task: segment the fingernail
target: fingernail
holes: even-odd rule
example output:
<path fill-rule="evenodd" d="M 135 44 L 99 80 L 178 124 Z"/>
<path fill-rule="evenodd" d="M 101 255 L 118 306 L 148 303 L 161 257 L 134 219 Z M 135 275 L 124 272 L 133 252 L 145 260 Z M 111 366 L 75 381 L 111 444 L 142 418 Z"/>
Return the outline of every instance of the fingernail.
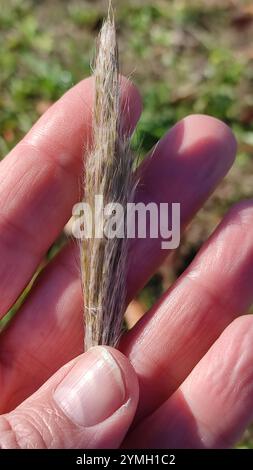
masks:
<path fill-rule="evenodd" d="M 103 347 L 96 347 L 89 350 L 77 363 L 58 386 L 54 393 L 54 399 L 57 404 L 73 423 L 86 427 L 97 425 L 110 416 L 126 402 L 126 390 L 120 367 L 107 349 Z"/>

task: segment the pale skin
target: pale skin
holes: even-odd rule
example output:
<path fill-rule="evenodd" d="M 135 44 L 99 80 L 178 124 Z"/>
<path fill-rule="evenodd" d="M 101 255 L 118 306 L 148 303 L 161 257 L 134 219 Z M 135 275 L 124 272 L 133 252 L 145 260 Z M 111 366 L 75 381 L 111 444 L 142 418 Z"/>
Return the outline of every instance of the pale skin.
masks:
<path fill-rule="evenodd" d="M 253 299 L 253 201 L 245 201 L 232 208 L 178 281 L 121 341 L 120 350 L 99 347 L 83 354 L 82 298 L 76 248 L 72 242 L 46 267 L 14 320 L 0 336 L 0 448 L 97 448 L 118 447 L 171 448 L 175 447 L 210 448 L 232 446 L 253 418 L 253 317 L 247 314 Z M 87 79 L 73 88 L 45 113 L 28 134 L 0 164 L 0 195 L 1 205 L 0 228 L 0 316 L 3 317 L 32 276 L 44 255 L 64 226 L 79 195 L 83 151 L 90 139 L 93 91 L 92 79 Z M 141 201 L 168 202 L 181 202 L 182 227 L 188 223 L 230 168 L 236 155 L 236 142 L 228 127 L 214 118 L 199 115 L 186 118 L 169 131 L 140 170 L 140 183 L 136 198 Z M 161 248 L 160 240 L 142 240 L 131 243 L 130 264 L 128 276 L 128 298 L 130 301 L 167 255 Z M 134 86 L 122 78 L 123 121 L 126 132 L 133 132 L 141 112 L 140 97 Z"/>

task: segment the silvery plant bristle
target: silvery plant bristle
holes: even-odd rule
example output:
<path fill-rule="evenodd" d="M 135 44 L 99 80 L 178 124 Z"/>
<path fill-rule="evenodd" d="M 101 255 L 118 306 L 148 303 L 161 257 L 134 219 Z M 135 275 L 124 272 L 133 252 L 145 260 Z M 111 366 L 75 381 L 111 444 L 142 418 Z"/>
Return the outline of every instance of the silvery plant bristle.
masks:
<path fill-rule="evenodd" d="M 114 203 L 119 203 L 124 209 L 124 214 L 120 222 L 125 231 L 126 205 L 133 200 L 135 186 L 133 176 L 134 157 L 130 149 L 129 137 L 125 136 L 120 117 L 120 85 L 118 51 L 114 15 L 110 7 L 107 19 L 103 24 L 97 40 L 96 54 L 94 70 L 95 94 L 93 113 L 91 149 L 85 159 L 84 166 L 84 202 L 89 204 L 92 210 L 92 236 L 83 238 L 80 245 L 82 282 L 84 301 L 85 341 L 85 350 L 97 345 L 117 346 L 122 330 L 124 313 L 126 308 L 127 240 L 126 236 L 120 237 L 96 236 L 97 226 L 102 224 L 102 229 L 113 221 L 103 220 L 102 207 L 100 214 L 95 206 L 95 196 L 103 196 L 103 205 Z"/>

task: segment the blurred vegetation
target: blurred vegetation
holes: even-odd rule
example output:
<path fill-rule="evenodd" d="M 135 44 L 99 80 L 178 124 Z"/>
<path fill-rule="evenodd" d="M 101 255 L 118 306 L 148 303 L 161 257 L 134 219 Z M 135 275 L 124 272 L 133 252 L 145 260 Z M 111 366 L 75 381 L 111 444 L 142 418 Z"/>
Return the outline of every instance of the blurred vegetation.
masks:
<path fill-rule="evenodd" d="M 122 73 L 133 78 L 139 86 L 144 100 L 144 110 L 134 142 L 135 147 L 143 154 L 179 119 L 191 113 L 208 113 L 223 120 L 233 128 L 239 143 L 238 158 L 232 170 L 196 217 L 184 238 L 172 265 L 165 264 L 149 283 L 140 298 L 147 308 L 151 305 L 167 285 L 181 273 L 231 204 L 243 198 L 252 197 L 253 175 L 253 51 L 253 1 L 233 0 L 121 0 L 115 1 L 120 46 Z M 0 158 L 4 156 L 29 129 L 39 116 L 72 85 L 90 73 L 90 62 L 94 48 L 94 40 L 106 10 L 107 1 L 61 0 L 0 0 Z M 249 430 L 240 446 L 253 447 L 253 433 Z"/>

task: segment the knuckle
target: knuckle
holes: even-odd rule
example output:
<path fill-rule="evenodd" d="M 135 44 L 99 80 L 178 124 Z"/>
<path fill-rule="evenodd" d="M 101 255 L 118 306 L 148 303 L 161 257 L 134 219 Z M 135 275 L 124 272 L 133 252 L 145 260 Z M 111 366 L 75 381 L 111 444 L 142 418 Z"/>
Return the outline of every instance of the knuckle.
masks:
<path fill-rule="evenodd" d="M 32 410 L 24 414 L 18 411 L 15 411 L 8 415 L 4 415 L 0 417 L 0 448 L 19 449 L 23 449 L 44 448 L 53 447 L 54 440 L 53 427 L 50 423 L 52 419 L 48 419 L 42 413 Z"/>
<path fill-rule="evenodd" d="M 84 439 L 82 429 L 72 426 L 67 417 L 58 413 L 56 409 L 43 405 L 37 406 L 36 408 L 23 405 L 9 414 L 0 416 L 0 449 L 39 449 L 77 447 L 83 447 Z"/>

